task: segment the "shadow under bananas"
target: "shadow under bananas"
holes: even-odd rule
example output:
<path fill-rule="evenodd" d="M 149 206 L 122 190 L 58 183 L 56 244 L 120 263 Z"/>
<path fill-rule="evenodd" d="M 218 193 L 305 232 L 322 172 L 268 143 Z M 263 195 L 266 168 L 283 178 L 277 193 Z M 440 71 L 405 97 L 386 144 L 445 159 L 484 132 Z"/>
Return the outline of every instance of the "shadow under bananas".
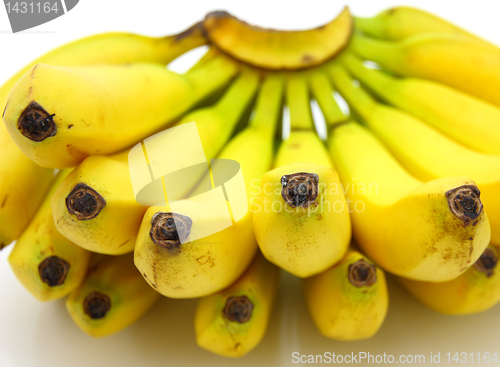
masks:
<path fill-rule="evenodd" d="M 326 352 L 341 355 L 349 355 L 364 352 L 373 355 L 393 354 L 396 359 L 401 355 L 424 355 L 426 364 L 430 363 L 430 353 L 436 354 L 440 352 L 442 361 L 446 359 L 446 353 L 450 352 L 452 356 L 457 352 L 475 353 L 496 352 L 486 340 L 498 340 L 500 333 L 497 321 L 500 316 L 500 305 L 480 314 L 468 316 L 446 316 L 433 311 L 420 304 L 388 277 L 390 292 L 390 308 L 385 323 L 374 337 L 365 341 L 341 342 L 325 338 L 318 332 L 309 315 L 302 295 L 301 280 L 283 271 L 280 290 L 267 333 L 258 347 L 241 359 L 230 359 L 211 354 L 196 345 L 193 321 L 197 300 L 176 300 L 163 298 L 139 321 L 121 332 L 102 339 L 95 339 L 83 333 L 71 320 L 65 309 L 64 300 L 39 305 L 37 315 L 30 315 L 23 321 L 36 323 L 35 328 L 26 327 L 26 338 L 30 339 L 27 343 L 35 347 L 18 360 L 30 361 L 29 366 L 69 365 L 73 367 L 104 366 L 198 366 L 202 365 L 233 366 L 284 366 L 301 365 L 293 362 L 292 353 L 296 352 L 300 355 L 322 355 Z"/>
<path fill-rule="evenodd" d="M 326 352 L 338 355 L 357 355 L 361 352 L 375 356 L 393 355 L 396 361 L 402 356 L 425 356 L 425 363 L 419 365 L 431 365 L 431 356 L 440 353 L 441 362 L 447 363 L 447 353 L 451 353 L 451 358 L 457 353 L 467 352 L 470 362 L 470 354 L 484 353 L 489 352 L 492 357 L 497 350 L 491 349 L 491 344 L 485 342 L 486 338 L 500 339 L 500 330 L 493 320 L 497 320 L 500 315 L 500 304 L 487 311 L 475 315 L 461 316 L 444 315 L 434 311 L 421 304 L 396 283 L 392 276 L 387 275 L 390 301 L 387 317 L 383 325 L 375 336 L 366 340 L 346 342 L 328 339 L 322 336 L 316 328 L 308 314 L 306 305 L 302 298 L 295 302 L 296 321 L 298 330 L 297 351 L 302 355 L 322 355 Z M 369 361 L 365 359 L 359 362 L 363 365 Z"/>
<path fill-rule="evenodd" d="M 197 299 L 177 300 L 162 297 L 147 314 L 130 327 L 118 333 L 102 339 L 96 339 L 85 334 L 74 324 L 65 309 L 64 301 L 60 300 L 42 305 L 43 311 L 37 315 L 34 339 L 35 348 L 30 352 L 31 356 L 29 365 L 34 366 L 61 365 L 70 365 L 74 367 L 87 367 L 91 365 L 96 367 L 121 366 L 198 366 L 202 365 L 233 366 L 255 366 L 263 362 L 278 366 L 281 359 L 278 355 L 281 323 L 283 318 L 279 316 L 283 307 L 283 290 L 281 290 L 280 301 L 277 302 L 267 333 L 258 347 L 246 356 L 236 360 L 218 356 L 199 348 L 196 344 L 194 329 L 194 317 Z"/>

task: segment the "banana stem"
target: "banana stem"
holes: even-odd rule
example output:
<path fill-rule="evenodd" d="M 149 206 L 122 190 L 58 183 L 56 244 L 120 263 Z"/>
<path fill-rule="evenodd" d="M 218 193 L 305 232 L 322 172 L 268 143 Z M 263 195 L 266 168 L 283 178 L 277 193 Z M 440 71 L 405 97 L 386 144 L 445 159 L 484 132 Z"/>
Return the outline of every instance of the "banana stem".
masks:
<path fill-rule="evenodd" d="M 311 76 L 309 83 L 313 96 L 319 104 L 326 121 L 328 128 L 338 123 L 346 120 L 347 116 L 341 111 L 333 96 L 334 90 L 328 75 L 323 72 L 319 72 Z"/>
<path fill-rule="evenodd" d="M 256 106 L 254 116 L 250 123 L 250 127 L 260 131 L 271 139 L 275 134 L 280 113 L 280 109 L 282 108 L 283 99 L 284 83 L 283 76 L 278 74 L 269 74 L 263 82 Z"/>
<path fill-rule="evenodd" d="M 367 86 L 371 89 L 384 96 L 384 91 L 388 90 L 392 86 L 394 79 L 379 71 L 378 70 L 370 69 L 364 66 L 360 58 L 352 54 L 344 54 L 340 62 L 345 66 L 354 77 Z"/>
<path fill-rule="evenodd" d="M 219 55 L 220 55 L 220 52 L 216 49 L 214 47 L 210 47 L 204 55 L 192 66 L 188 72 L 193 72 L 196 70 L 198 70 Z"/>
<path fill-rule="evenodd" d="M 354 26 L 357 31 L 360 31 L 367 35 L 378 38 L 384 38 L 385 34 L 385 30 L 384 23 L 381 19 L 377 17 L 369 18 L 354 17 Z"/>
<path fill-rule="evenodd" d="M 355 109 L 364 119 L 369 118 L 372 110 L 376 105 L 375 100 L 365 91 L 359 87 L 354 87 L 352 78 L 342 66 L 335 64 L 330 70 L 330 74 L 336 87 L 339 92 L 349 105 L 351 107 Z"/>
<path fill-rule="evenodd" d="M 291 130 L 314 130 L 314 122 L 312 116 L 307 81 L 304 77 L 292 74 L 289 74 L 286 87 L 286 99 L 290 110 Z"/>
<path fill-rule="evenodd" d="M 193 100 L 199 101 L 204 99 L 214 92 L 228 83 L 239 71 L 237 64 L 224 57 L 217 57 L 210 60 L 198 68 L 189 71 L 184 75 L 193 86 L 193 93 L 194 95 Z"/>
<path fill-rule="evenodd" d="M 224 114 L 226 121 L 234 121 L 236 124 L 251 100 L 257 91 L 260 81 L 260 75 L 256 72 L 248 69 L 243 71 L 233 83 L 214 107 Z"/>
<path fill-rule="evenodd" d="M 198 22 L 184 31 L 180 33 L 160 38 L 157 43 L 164 44 L 158 49 L 164 50 L 164 54 L 162 56 L 161 62 L 165 64 L 169 63 L 181 55 L 197 47 L 205 45 L 209 43 L 204 34 L 203 26 L 202 22 Z"/>
<path fill-rule="evenodd" d="M 351 50 L 359 56 L 365 59 L 384 63 L 396 60 L 398 59 L 399 43 L 395 42 L 382 41 L 364 36 L 359 33 L 353 34 L 349 48 Z"/>

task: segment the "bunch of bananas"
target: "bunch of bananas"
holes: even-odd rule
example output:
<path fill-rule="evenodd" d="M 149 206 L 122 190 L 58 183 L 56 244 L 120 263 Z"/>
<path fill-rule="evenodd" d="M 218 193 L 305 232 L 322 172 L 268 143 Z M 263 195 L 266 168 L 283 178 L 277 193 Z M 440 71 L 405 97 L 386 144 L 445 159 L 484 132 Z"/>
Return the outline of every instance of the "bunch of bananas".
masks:
<path fill-rule="evenodd" d="M 329 25 L 306 31 L 274 31 L 253 27 L 224 12 L 215 12 L 180 34 L 156 39 L 124 33 L 101 34 L 69 43 L 37 59 L 11 78 L 0 90 L 4 124 L 0 124 L 0 249 L 16 240 L 8 261 L 19 281 L 41 302 L 65 297 L 68 312 L 80 329 L 95 337 L 107 336 L 128 326 L 148 311 L 161 295 L 173 298 L 200 298 L 194 319 L 197 343 L 213 353 L 233 357 L 243 356 L 257 346 L 266 331 L 279 287 L 280 268 L 303 279 L 304 296 L 315 324 L 324 336 L 339 340 L 357 340 L 372 337 L 382 325 L 389 306 L 385 271 L 425 305 L 445 314 L 466 314 L 484 311 L 500 301 L 500 272 L 497 268 L 500 233 L 500 88 L 500 49 L 424 11 L 398 6 L 369 19 L 354 18 L 346 7 Z M 170 202 L 144 206 L 135 196 L 129 166 L 129 149 L 147 138 L 170 127 L 186 126 L 194 120 L 206 159 L 236 160 L 241 168 L 249 210 L 225 229 L 201 237 L 199 223 L 218 224 L 220 212 L 198 213 L 192 203 L 192 217 L 173 212 Z M 215 162 L 210 172 L 175 187 L 178 195 L 191 198 L 214 187 Z M 207 53 L 184 75 L 175 73 L 164 67 L 185 52 L 209 44 Z M 319 139 L 311 111 L 311 99 L 317 101 L 328 127 L 328 141 Z M 172 141 L 173 153 L 160 158 L 171 163 L 192 152 Z M 290 113 L 290 132 L 282 131 L 283 110 Z M 350 115 L 338 108 L 341 98 L 348 104 Z M 146 155 L 147 165 L 157 158 Z"/>

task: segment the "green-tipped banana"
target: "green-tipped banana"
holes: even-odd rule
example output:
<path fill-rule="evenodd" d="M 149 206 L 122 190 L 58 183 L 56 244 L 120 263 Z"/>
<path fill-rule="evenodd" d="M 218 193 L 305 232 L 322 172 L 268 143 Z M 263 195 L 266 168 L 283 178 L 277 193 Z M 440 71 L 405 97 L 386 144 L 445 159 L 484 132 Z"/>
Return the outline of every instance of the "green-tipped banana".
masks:
<path fill-rule="evenodd" d="M 261 254 L 257 253 L 255 258 L 241 277 L 229 287 L 212 295 L 201 298 L 198 302 L 195 317 L 195 325 L 196 339 L 199 346 L 213 353 L 227 357 L 242 357 L 255 348 L 263 338 L 267 328 L 278 290 L 279 276 L 279 269 L 267 261 Z"/>
<path fill-rule="evenodd" d="M 381 66 L 399 75 L 433 80 L 466 92 L 496 105 L 500 105 L 500 72 L 498 68 L 500 61 L 500 49 L 488 44 L 466 36 L 450 34 L 425 34 L 414 36 L 399 42 L 392 42 L 373 39 L 356 33 L 351 40 L 350 48 L 361 57 L 376 62 Z"/>
<path fill-rule="evenodd" d="M 303 280 L 303 289 L 310 314 L 319 331 L 326 337 L 338 340 L 360 340 L 372 337 L 382 325 L 388 310 L 388 291 L 384 272 L 359 252 L 350 249 L 341 261 L 331 268 L 317 275 Z"/>
<path fill-rule="evenodd" d="M 458 315 L 478 313 L 489 309 L 500 302 L 500 272 L 498 268 L 498 253 L 494 246 L 489 246 L 475 263 L 466 272 L 455 279 L 444 283 L 430 283 L 414 281 L 402 278 L 398 278 L 399 283 L 411 294 L 422 303 L 431 308 L 439 312 L 446 314 Z"/>
<path fill-rule="evenodd" d="M 356 88 L 352 83 L 352 79 L 345 70 L 339 69 L 336 73 L 336 84 L 340 92 L 350 105 L 362 118 L 365 123 L 383 142 L 405 168 L 416 177 L 424 181 L 428 181 L 438 178 L 457 176 L 473 177 L 481 193 L 481 200 L 486 209 L 491 226 L 491 243 L 500 245 L 500 156 L 483 154 L 468 149 L 445 136 L 411 115 L 395 108 L 378 103 L 367 93 L 361 88 Z"/>
<path fill-rule="evenodd" d="M 4 116 L 7 128 L 16 143 L 26 155 L 42 166 L 47 167 L 61 168 L 74 166 L 90 155 L 115 153 L 168 126 L 169 122 L 183 114 L 201 100 L 228 83 L 238 70 L 235 63 L 220 56 L 200 68 L 182 75 L 175 74 L 159 64 L 147 63 L 69 67 L 64 68 L 38 64 L 22 77 L 10 94 Z"/>
<path fill-rule="evenodd" d="M 401 6 L 388 9 L 371 18 L 367 18 L 355 17 L 355 28 L 367 35 L 376 38 L 396 41 L 405 39 L 415 35 L 426 33 L 455 34 L 471 37 L 480 40 L 479 38 L 460 28 L 434 15 L 419 9 L 405 6 Z"/>
<path fill-rule="evenodd" d="M 268 260 L 296 276 L 307 277 L 323 271 L 341 259 L 349 244 L 351 232 L 348 210 L 338 176 L 334 170 L 326 148 L 315 132 L 310 110 L 309 95 L 307 80 L 302 76 L 289 75 L 287 86 L 287 102 L 290 108 L 291 126 L 291 136 L 282 143 L 275 161 L 276 168 L 261 177 L 259 194 L 255 199 L 254 230 L 261 251 Z"/>
<path fill-rule="evenodd" d="M 53 183 L 44 200 L 32 220 L 15 245 L 8 259 L 10 265 L 16 277 L 27 290 L 40 301 L 48 301 L 64 297 L 80 285 L 86 274 L 91 253 L 71 242 L 58 232 L 54 224 L 50 198 L 70 171 L 60 171 Z"/>
<path fill-rule="evenodd" d="M 144 280 L 133 264 L 133 254 L 118 256 L 109 256 L 99 255 L 91 261 L 90 269 L 85 280 L 82 285 L 69 295 L 66 301 L 66 307 L 72 319 L 81 330 L 94 337 L 104 337 L 117 332 L 129 326 L 145 314 L 160 297 Z"/>
<path fill-rule="evenodd" d="M 343 63 L 358 80 L 380 98 L 393 106 L 398 107 L 418 117 L 440 131 L 456 140 L 460 143 L 473 149 L 482 152 L 500 155 L 500 108 L 467 94 L 441 84 L 427 80 L 412 78 L 394 78 L 382 72 L 364 67 L 360 59 L 351 54 L 347 54 L 342 59 Z"/>

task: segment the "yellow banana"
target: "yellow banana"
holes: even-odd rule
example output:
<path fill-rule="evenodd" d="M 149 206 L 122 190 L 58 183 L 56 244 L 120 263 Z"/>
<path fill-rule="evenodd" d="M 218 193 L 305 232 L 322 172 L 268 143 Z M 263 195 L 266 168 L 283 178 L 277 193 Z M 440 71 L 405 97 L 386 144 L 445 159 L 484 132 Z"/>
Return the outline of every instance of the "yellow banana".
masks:
<path fill-rule="evenodd" d="M 150 285 L 163 295 L 174 298 L 190 298 L 204 296 L 218 291 L 228 286 L 238 278 L 252 259 L 257 247 L 252 231 L 252 214 L 250 210 L 239 220 L 218 232 L 198 237 L 201 232 L 210 227 L 219 227 L 228 218 L 228 207 L 210 207 L 209 211 L 198 202 L 189 198 L 182 202 L 190 215 L 181 215 L 172 211 L 170 205 L 150 207 L 143 218 L 135 248 L 135 264 Z M 264 86 L 265 97 L 261 97 L 259 107 L 265 109 L 256 113 L 255 120 L 244 130 L 219 154 L 218 158 L 235 160 L 240 163 L 244 178 L 245 184 L 258 177 L 270 167 L 272 156 L 272 138 L 276 116 L 279 111 L 275 105 L 280 105 L 280 87 L 276 80 L 268 80 Z M 221 147 L 229 137 L 231 129 L 218 123 L 211 123 L 202 128 L 197 124 L 206 156 L 217 153 L 216 146 Z M 243 93 L 246 106 L 256 91 L 259 83 L 259 75 L 249 71 L 236 81 L 238 90 Z M 225 107 L 225 113 L 221 110 L 217 116 L 234 116 L 235 111 L 230 111 L 236 104 L 241 107 L 241 93 L 236 93 Z M 253 157 L 251 153 L 256 146 L 261 147 L 263 156 L 260 162 Z M 214 126 L 219 126 L 222 132 L 214 134 L 204 130 L 206 128 L 214 132 Z M 212 173 L 217 170 L 218 162 L 212 166 Z M 192 197 L 198 197 L 197 187 Z M 205 181 L 201 181 L 200 186 L 206 187 Z M 241 205 L 241 197 L 235 198 Z M 247 192 L 252 188 L 246 184 Z M 225 202 L 232 207 L 232 202 Z"/>
<path fill-rule="evenodd" d="M 372 337 L 380 328 L 386 316 L 389 304 L 387 286 L 384 272 L 359 252 L 354 250 L 349 250 L 341 261 L 329 269 L 321 273 L 303 280 L 303 289 L 310 314 L 319 331 L 326 337 L 338 340 L 360 340 Z"/>
<path fill-rule="evenodd" d="M 180 33 L 164 37 L 151 37 L 122 32 L 114 32 L 98 34 L 82 38 L 61 46 L 32 61 L 20 70 L 5 83 L 0 90 L 0 104 L 3 110 L 9 92 L 20 78 L 35 65 L 40 63 L 58 66 L 92 65 L 99 64 L 123 64 L 137 62 L 152 62 L 166 65 L 179 56 L 192 49 L 206 44 L 207 40 L 204 36 L 202 23 L 197 23 Z"/>
<path fill-rule="evenodd" d="M 52 195 L 68 174 L 69 170 L 59 172 L 36 214 L 15 245 L 8 259 L 13 272 L 22 285 L 34 296 L 41 301 L 48 301 L 64 297 L 80 285 L 86 274 L 90 257 L 90 253 L 69 241 L 57 231 L 53 219 L 50 199 Z"/>
<path fill-rule="evenodd" d="M 360 56 L 375 62 L 387 69 L 399 75 L 428 79 L 453 87 L 476 96 L 496 105 L 500 105 L 500 96 L 498 92 L 500 85 L 500 74 L 498 67 L 500 60 L 500 49 L 481 41 L 465 36 L 450 34 L 425 34 L 414 36 L 399 42 L 392 42 L 372 39 L 356 33 L 352 38 L 350 46 L 352 50 Z"/>
<path fill-rule="evenodd" d="M 4 115 L 6 126 L 16 143 L 26 155 L 42 166 L 60 168 L 74 166 L 90 155 L 113 153 L 125 148 L 167 126 L 169 122 L 183 114 L 195 104 L 227 83 L 237 72 L 237 64 L 220 56 L 196 70 L 180 75 L 170 72 L 161 64 L 143 63 L 124 65 L 100 65 L 60 68 L 39 63 L 22 77 L 11 92 Z"/>
<path fill-rule="evenodd" d="M 224 11 L 217 11 L 207 14 L 203 22 L 205 33 L 211 44 L 215 46 L 235 59 L 259 68 L 275 70 L 291 70 L 307 68 L 321 64 L 327 60 L 332 59 L 348 45 L 353 29 L 353 19 L 346 6 L 336 19 L 320 27 L 308 30 L 288 31 L 279 31 L 260 28 L 244 22 Z"/>
<path fill-rule="evenodd" d="M 134 266 L 132 254 L 118 256 L 109 256 L 99 255 L 91 261 L 90 269 L 82 285 L 70 294 L 66 301 L 66 307 L 72 319 L 81 330 L 94 337 L 103 337 L 117 332 L 129 326 L 145 314 L 160 297 L 143 279 L 141 275 Z"/>
<path fill-rule="evenodd" d="M 397 109 L 378 103 L 367 93 L 361 88 L 353 87 L 352 79 L 344 70 L 338 69 L 336 75 L 336 85 L 343 96 L 362 118 L 365 123 L 379 138 L 409 172 L 419 179 L 427 181 L 442 177 L 459 176 L 472 177 L 481 192 L 481 200 L 486 209 L 491 226 L 491 242 L 500 246 L 500 156 L 483 154 L 468 149 L 445 136 L 411 115 Z"/>
<path fill-rule="evenodd" d="M 330 152 L 340 176 L 348 201 L 353 227 L 353 234 L 364 253 L 386 271 L 411 279 L 435 282 L 441 282 L 453 279 L 467 270 L 479 257 L 490 241 L 490 226 L 479 197 L 479 190 L 472 180 L 465 178 L 445 178 L 423 183 L 408 174 L 397 162 L 380 142 L 367 129 L 352 121 L 335 127 L 329 140 Z"/>
<path fill-rule="evenodd" d="M 334 170 L 326 148 L 315 132 L 310 109 L 307 80 L 304 76 L 290 75 L 287 82 L 287 102 L 290 108 L 291 126 L 290 137 L 281 144 L 275 162 L 275 169 L 262 175 L 259 193 L 255 200 L 254 231 L 261 251 L 268 260 L 296 276 L 305 277 L 321 272 L 341 259 L 348 247 L 351 233 L 349 216 L 346 203 L 337 174 Z"/>
<path fill-rule="evenodd" d="M 24 155 L 15 144 L 12 140 L 7 131 L 4 124 L 0 120 L 0 250 L 18 238 L 29 223 L 43 199 L 52 181 L 54 173 L 52 169 L 42 168 Z"/>
<path fill-rule="evenodd" d="M 255 348 L 261 341 L 267 328 L 278 290 L 280 270 L 266 260 L 261 254 L 257 253 L 254 259 L 240 278 L 227 288 L 214 294 L 201 298 L 198 302 L 195 317 L 195 328 L 197 344 L 201 347 L 213 353 L 227 357 L 242 357 Z"/>
<path fill-rule="evenodd" d="M 426 33 L 437 33 L 462 35 L 474 38 L 480 40 L 479 38 L 460 28 L 434 15 L 419 9 L 406 6 L 400 6 L 388 9 L 371 18 L 367 18 L 355 17 L 355 28 L 367 35 L 376 38 L 396 41 L 405 39 L 415 35 Z"/>
<path fill-rule="evenodd" d="M 500 155 L 500 126 L 498 122 L 500 118 L 500 108 L 457 90 L 435 82 L 413 78 L 394 78 L 382 72 L 364 67 L 361 61 L 353 55 L 345 54 L 342 59 L 343 63 L 356 78 L 364 85 L 385 101 L 418 117 L 462 144 L 482 152 Z"/>
<path fill-rule="evenodd" d="M 489 246 L 475 263 L 465 273 L 450 281 L 441 283 L 429 283 L 409 280 L 402 278 L 398 278 L 399 283 L 411 294 L 422 303 L 431 308 L 441 313 L 457 315 L 470 314 L 478 313 L 489 309 L 495 305 L 500 301 L 500 271 L 498 271 L 498 252 L 493 246 Z"/>
<path fill-rule="evenodd" d="M 155 62 L 166 64 L 185 52 L 206 43 L 201 24 L 197 23 L 182 33 L 166 37 L 158 38 L 148 37 L 126 33 L 106 33 L 83 38 L 60 47 L 40 57 L 27 65 L 8 80 L 0 89 L 0 106 L 3 113 L 8 95 L 15 84 L 25 73 L 35 65 L 41 63 L 56 65 L 123 64 L 133 62 Z M 53 169 L 45 169 L 39 166 L 23 154 L 9 135 L 4 124 L 0 122 L 0 145 L 1 149 L 0 160 L 0 194 L 0 249 L 19 237 L 40 204 L 51 183 L 53 175 Z"/>
<path fill-rule="evenodd" d="M 55 225 L 61 234 L 81 247 L 93 252 L 114 255 L 120 255 L 134 250 L 135 241 L 142 217 L 148 208 L 137 203 L 133 190 L 130 178 L 128 162 L 128 151 L 111 156 L 92 156 L 87 158 L 75 168 L 61 184 L 52 197 L 52 208 Z"/>

